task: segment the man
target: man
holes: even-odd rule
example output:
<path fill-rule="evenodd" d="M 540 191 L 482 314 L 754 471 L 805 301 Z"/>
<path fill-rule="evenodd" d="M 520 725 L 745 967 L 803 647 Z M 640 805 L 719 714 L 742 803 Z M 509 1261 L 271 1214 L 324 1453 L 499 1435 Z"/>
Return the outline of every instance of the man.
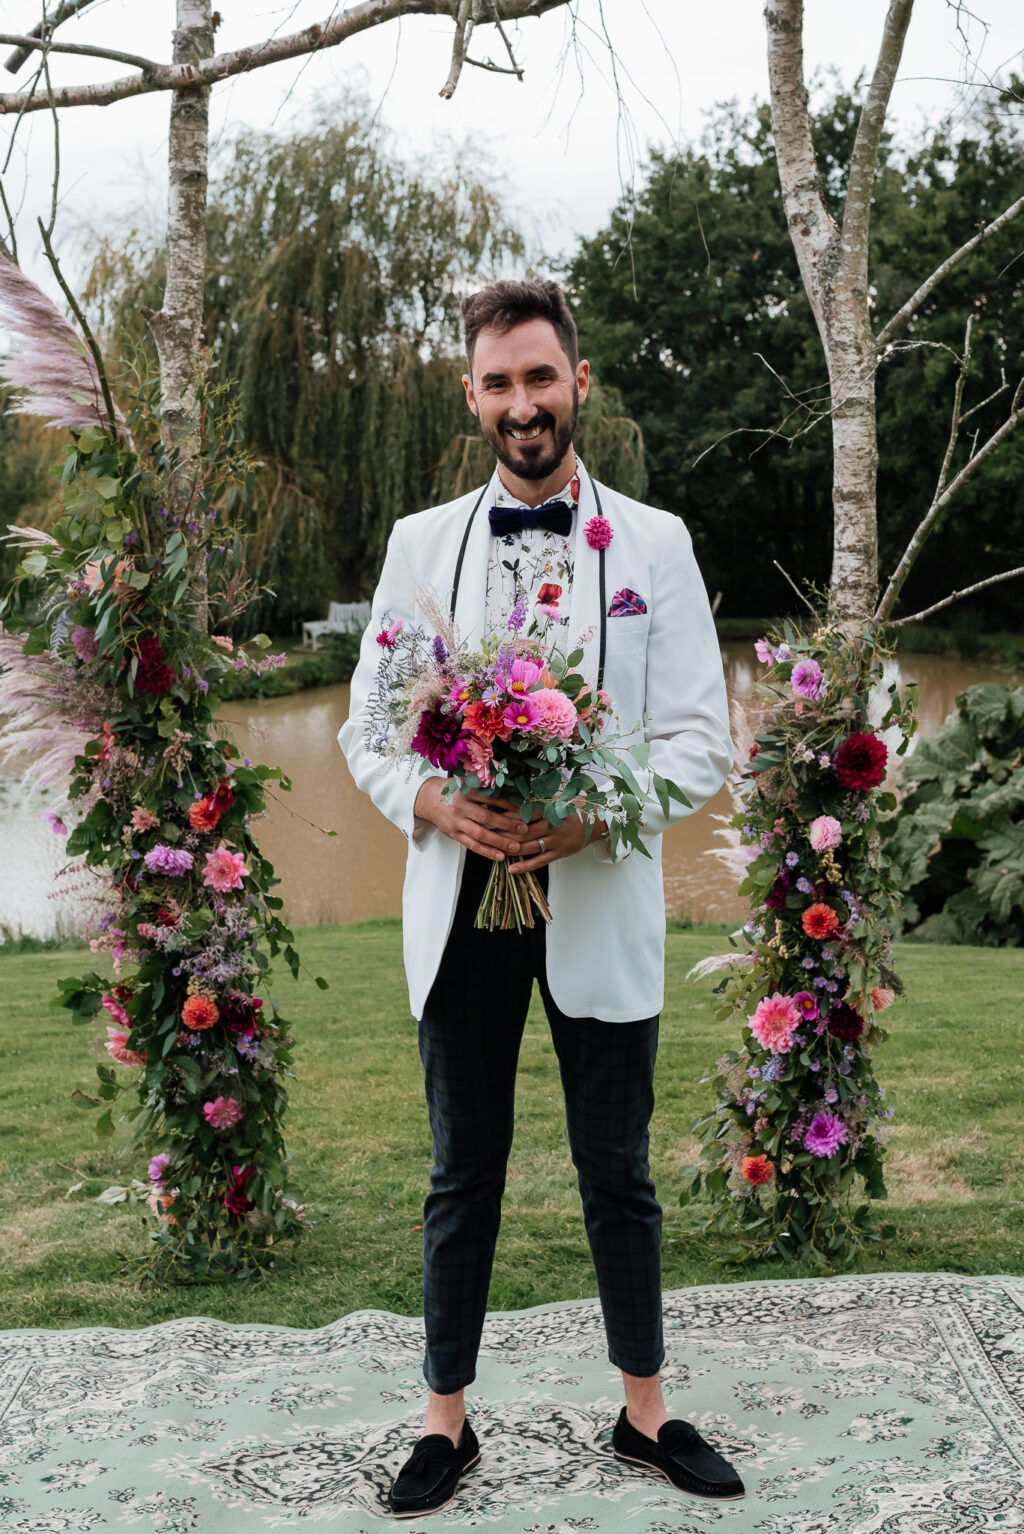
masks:
<path fill-rule="evenodd" d="M 661 1213 L 648 1172 L 648 1131 L 664 964 L 664 918 L 659 833 L 685 810 L 673 802 L 667 818 L 653 795 L 645 807 L 645 842 L 652 856 L 611 856 L 605 827 L 570 816 L 557 828 L 537 819 L 525 826 L 512 802 L 468 793 L 442 798 L 445 777 L 384 772 L 366 742 L 367 707 L 377 666 L 376 634 L 382 621 L 416 621 L 416 591 L 429 587 L 450 601 L 463 641 L 506 628 L 514 604 L 526 606 L 525 635 L 544 635 L 566 653 L 583 643 L 583 674 L 610 692 L 620 727 L 651 743 L 650 767 L 680 786 L 696 809 L 725 781 L 732 757 L 720 654 L 706 595 L 682 521 L 594 484 L 572 449 L 578 408 L 589 388 L 589 364 L 578 357 L 575 326 L 561 290 L 552 282 L 499 282 L 463 301 L 466 399 L 498 464 L 486 489 L 398 521 L 393 531 L 352 685 L 351 713 L 338 738 L 357 783 L 410 840 L 403 905 L 404 957 L 425 1074 L 435 1162 L 424 1213 L 425 1376 L 430 1389 L 423 1437 L 391 1488 L 388 1503 L 397 1516 L 424 1514 L 447 1504 L 480 1450 L 465 1414 L 464 1389 L 474 1378 L 512 1134 L 515 1068 L 534 979 L 539 982 L 565 1091 L 568 1127 L 612 1361 L 623 1373 L 626 1402 L 613 1434 L 616 1455 L 647 1464 L 682 1490 L 719 1501 L 744 1495 L 736 1473 L 687 1423 L 670 1421 L 659 1383 L 663 1357 L 660 1264 Z M 553 922 L 522 933 L 477 931 L 472 924 L 491 862 L 506 859 L 511 872 L 536 871 L 546 886 Z"/>

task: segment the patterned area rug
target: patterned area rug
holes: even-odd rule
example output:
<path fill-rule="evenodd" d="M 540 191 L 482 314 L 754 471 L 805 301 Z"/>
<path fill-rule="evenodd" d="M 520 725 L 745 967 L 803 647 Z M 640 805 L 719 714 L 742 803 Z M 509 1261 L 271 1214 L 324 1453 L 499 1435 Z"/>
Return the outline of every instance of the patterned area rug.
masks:
<path fill-rule="evenodd" d="M 0 1528 L 27 1534 L 140 1527 L 142 1534 L 233 1534 L 246 1528 L 299 1529 L 322 1523 L 341 1534 L 478 1528 L 500 1534 L 675 1534 L 681 1530 L 768 1534 L 970 1534 L 1024 1529 L 1024 1280 L 914 1274 L 708 1286 L 665 1295 L 670 1403 L 725 1451 L 747 1482 L 747 1500 L 718 1508 L 691 1499 L 610 1456 L 610 1430 L 619 1406 L 620 1379 L 608 1363 L 598 1305 L 580 1302 L 489 1316 L 471 1413 L 484 1455 L 449 1508 L 430 1518 L 397 1524 L 385 1517 L 381 1494 L 420 1431 L 422 1324 L 382 1312 L 359 1312 L 315 1332 L 187 1318 L 143 1329 L 0 1332 Z"/>

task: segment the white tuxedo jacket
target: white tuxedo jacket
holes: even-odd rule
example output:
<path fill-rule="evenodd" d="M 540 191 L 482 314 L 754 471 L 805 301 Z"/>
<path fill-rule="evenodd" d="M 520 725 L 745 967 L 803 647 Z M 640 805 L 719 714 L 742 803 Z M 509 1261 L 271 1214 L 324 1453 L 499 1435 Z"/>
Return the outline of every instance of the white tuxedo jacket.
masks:
<path fill-rule="evenodd" d="M 615 534 L 605 556 L 605 605 L 624 586 L 638 593 L 648 605 L 644 614 L 607 619 L 604 682 L 627 740 L 651 742 L 650 767 L 680 785 L 696 810 L 718 791 L 733 763 L 720 647 L 688 532 L 677 516 L 648 507 L 599 485 L 601 508 Z M 424 779 L 415 769 L 409 777 L 368 750 L 365 739 L 365 707 L 375 679 L 380 651 L 374 639 L 384 618 L 424 622 L 414 605 L 416 588 L 430 586 L 444 601 L 451 593 L 463 538 L 479 491 L 403 519 L 393 529 L 351 687 L 350 715 L 337 737 L 356 783 L 409 841 L 403 899 L 404 958 L 413 1015 L 421 1016 L 451 928 L 466 849 L 414 814 L 414 801 Z M 613 862 L 606 840 L 587 844 L 579 853 L 549 865 L 549 901 L 553 919 L 546 935 L 546 974 L 552 997 L 565 1015 L 617 1022 L 653 1017 L 663 1005 L 665 916 L 661 864 L 661 834 L 672 821 L 692 812 L 673 801 L 667 819 L 652 794 L 644 810 L 646 858 L 633 851 Z M 582 527 L 597 510 L 594 484 L 584 472 L 577 517 L 568 647 L 573 648 L 581 631 L 594 626 L 581 669 L 591 683 L 596 682 L 600 631 L 599 554 L 587 544 Z M 482 638 L 490 535 L 486 504 L 480 504 L 466 542 L 455 615 L 462 640 L 474 644 Z"/>

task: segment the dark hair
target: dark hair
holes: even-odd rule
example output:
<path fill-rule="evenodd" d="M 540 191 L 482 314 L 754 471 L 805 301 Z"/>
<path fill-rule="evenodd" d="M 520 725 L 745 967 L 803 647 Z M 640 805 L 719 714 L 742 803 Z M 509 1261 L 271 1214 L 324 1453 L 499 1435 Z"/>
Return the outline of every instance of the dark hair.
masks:
<path fill-rule="evenodd" d="M 498 281 L 463 299 L 460 306 L 463 323 L 466 353 L 471 372 L 476 341 L 480 331 L 486 328 L 503 334 L 523 323 L 536 318 L 547 320 L 553 326 L 561 346 L 573 368 L 578 364 L 579 356 L 576 326 L 560 285 L 550 280 Z"/>

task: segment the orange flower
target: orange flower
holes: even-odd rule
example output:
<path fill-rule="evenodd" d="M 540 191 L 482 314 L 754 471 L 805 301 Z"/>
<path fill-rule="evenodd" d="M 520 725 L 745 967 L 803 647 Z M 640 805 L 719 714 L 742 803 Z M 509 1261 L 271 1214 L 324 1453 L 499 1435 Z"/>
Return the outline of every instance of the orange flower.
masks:
<path fill-rule="evenodd" d="M 840 925 L 839 917 L 831 907 L 824 903 L 817 903 L 806 909 L 802 918 L 802 926 L 805 933 L 810 937 L 823 940 L 832 936 Z"/>
<path fill-rule="evenodd" d="M 489 744 L 497 737 L 505 742 L 511 737 L 512 729 L 503 721 L 503 710 L 498 706 L 492 706 L 480 701 L 474 701 L 465 708 L 462 715 L 463 726 L 484 743 Z"/>
<path fill-rule="evenodd" d="M 215 829 L 220 817 L 220 813 L 211 801 L 210 797 L 206 796 L 196 801 L 190 806 L 188 814 L 190 825 L 195 829 L 201 831 L 207 831 Z"/>
<path fill-rule="evenodd" d="M 185 1026 L 194 1031 L 201 1031 L 212 1027 L 217 1021 L 219 1014 L 217 1006 L 209 996 L 200 994 L 188 997 L 182 1009 L 182 1020 Z"/>
<path fill-rule="evenodd" d="M 774 1175 L 774 1167 L 765 1155 L 761 1154 L 756 1156 L 744 1156 L 741 1166 L 741 1172 L 744 1178 L 755 1185 L 762 1185 L 771 1181 Z"/>

